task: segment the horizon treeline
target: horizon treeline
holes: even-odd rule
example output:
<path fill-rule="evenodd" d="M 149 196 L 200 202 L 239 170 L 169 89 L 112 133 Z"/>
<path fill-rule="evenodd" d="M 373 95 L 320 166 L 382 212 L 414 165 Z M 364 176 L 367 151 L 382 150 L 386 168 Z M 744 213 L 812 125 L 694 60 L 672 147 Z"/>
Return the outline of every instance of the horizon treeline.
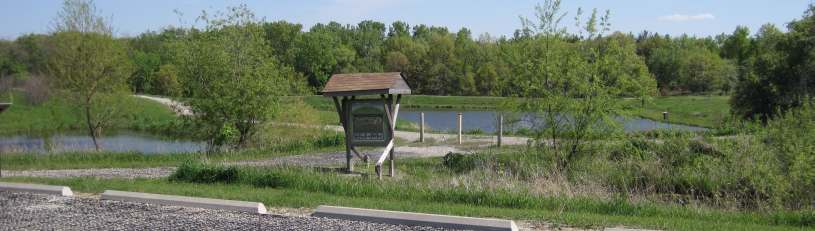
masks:
<path fill-rule="evenodd" d="M 467 27 L 452 32 L 449 28 L 422 24 L 412 25 L 399 20 L 388 25 L 381 22 L 366 20 L 355 25 L 333 22 L 316 24 L 307 30 L 300 24 L 284 21 L 264 22 L 263 27 L 269 51 L 282 63 L 294 68 L 299 77 L 306 81 L 311 92 L 318 92 L 331 74 L 359 72 L 403 72 L 411 87 L 419 94 L 447 95 L 512 96 L 516 85 L 522 83 L 524 57 L 529 57 L 537 38 L 523 29 L 519 29 L 510 37 L 493 37 L 486 33 L 475 37 Z M 563 39 L 573 44 L 590 42 L 602 44 L 617 43 L 627 52 L 634 52 L 638 56 L 631 59 L 632 65 L 646 64 L 643 68 L 655 79 L 661 94 L 726 93 L 732 88 L 736 75 L 736 61 L 727 55 L 735 52 L 725 49 L 725 43 L 735 35 L 723 34 L 716 37 L 697 38 L 685 35 L 673 37 L 645 31 L 637 35 L 615 32 L 589 39 L 576 34 L 568 34 Z M 167 94 L 161 82 L 162 68 L 173 69 L 174 61 L 172 43 L 184 37 L 200 33 L 200 28 L 183 28 L 170 26 L 159 31 L 148 31 L 136 36 L 117 39 L 129 44 L 129 56 L 137 66 L 130 80 L 130 86 L 135 93 Z M 49 49 L 48 34 L 26 34 L 12 41 L 0 40 L 0 75 L 9 76 L 45 73 L 45 60 Z"/>
<path fill-rule="evenodd" d="M 756 63 L 767 55 L 763 50 L 771 49 L 776 54 L 787 57 L 797 51 L 786 45 L 806 38 L 796 38 L 812 19 L 812 10 L 807 10 L 802 19 L 790 22 L 787 26 L 790 32 L 783 32 L 773 25 L 766 24 L 753 36 L 746 27 L 737 27 L 732 33 L 706 37 L 673 36 L 643 31 L 638 34 L 602 31 L 596 36 L 589 36 L 578 33 L 565 33 L 557 38 L 559 43 L 541 42 L 546 39 L 533 33 L 522 25 L 512 36 L 493 37 L 486 34 L 476 36 L 466 27 L 454 31 L 447 28 L 422 24 L 414 25 L 399 21 L 389 24 L 368 20 L 356 24 L 320 23 L 306 29 L 300 24 L 285 21 L 261 22 L 266 48 L 286 71 L 287 79 L 293 82 L 290 94 L 318 93 L 331 74 L 358 72 L 402 72 L 415 94 L 481 96 L 517 96 L 518 91 L 533 78 L 534 63 L 543 49 L 579 49 L 588 43 L 619 58 L 602 73 L 613 78 L 626 79 L 648 78 L 656 83 L 651 95 L 707 94 L 727 95 L 741 92 L 749 98 L 748 87 L 738 87 L 741 82 L 772 75 L 774 70 Z M 218 33 L 194 28 L 168 27 L 159 31 L 147 31 L 137 36 L 117 39 L 127 45 L 128 56 L 136 66 L 127 82 L 134 93 L 169 95 L 184 95 L 176 87 L 178 73 L 177 42 L 204 33 Z M 18 37 L 15 41 L 0 40 L 0 76 L 15 76 L 22 80 L 30 75 L 47 75 L 45 62 L 53 45 L 50 34 L 29 34 Z M 746 115 L 756 112 L 772 114 L 776 107 L 754 109 L 749 100 L 734 103 L 751 109 L 740 110 Z M 779 60 L 786 63 L 807 62 L 809 55 L 804 54 L 793 57 L 798 60 Z M 628 92 L 623 89 L 617 96 L 641 96 L 643 92 Z M 807 71 L 798 69 L 796 73 L 780 73 L 780 75 L 801 75 Z M 796 85 L 812 85 L 807 81 L 801 80 Z M 541 47 L 544 43 L 563 47 Z M 574 26 L 581 27 L 589 24 L 576 22 Z M 793 107 L 795 102 L 779 102 Z M 561 52 L 562 56 L 579 52 Z"/>

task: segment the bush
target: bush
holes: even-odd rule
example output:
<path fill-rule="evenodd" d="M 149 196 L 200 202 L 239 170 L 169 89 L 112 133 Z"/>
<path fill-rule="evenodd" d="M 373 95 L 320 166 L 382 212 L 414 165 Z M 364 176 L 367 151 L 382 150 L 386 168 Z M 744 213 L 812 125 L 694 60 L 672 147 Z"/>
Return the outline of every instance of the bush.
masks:
<path fill-rule="evenodd" d="M 467 155 L 458 153 L 448 152 L 443 158 L 443 165 L 449 169 L 455 172 L 460 173 L 468 172 L 475 168 L 476 164 L 475 157 L 471 155 Z"/>
<path fill-rule="evenodd" d="M 176 97 L 181 95 L 182 88 L 178 78 L 178 70 L 174 65 L 170 64 L 162 65 L 156 73 L 155 83 L 153 84 L 154 88 L 154 93 L 162 94 L 163 95 Z"/>
<path fill-rule="evenodd" d="M 170 176 L 170 180 L 186 182 L 205 183 L 232 183 L 237 181 L 239 175 L 238 168 L 234 166 L 228 166 L 228 167 L 217 165 L 209 165 L 196 162 L 185 162 Z"/>

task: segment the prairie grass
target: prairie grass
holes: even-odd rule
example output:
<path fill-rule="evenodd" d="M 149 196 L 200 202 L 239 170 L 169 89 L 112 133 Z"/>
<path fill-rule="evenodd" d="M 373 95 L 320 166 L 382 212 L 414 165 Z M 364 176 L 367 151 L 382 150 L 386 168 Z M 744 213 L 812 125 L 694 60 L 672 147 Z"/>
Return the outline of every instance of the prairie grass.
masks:
<path fill-rule="evenodd" d="M 214 186 L 237 187 L 249 187 L 255 190 L 271 189 L 287 191 L 294 191 L 328 195 L 332 197 L 355 198 L 373 201 L 389 201 L 398 202 L 411 201 L 423 204 L 442 203 L 484 209 L 478 215 L 496 216 L 492 211 L 510 210 L 523 211 L 555 212 L 559 214 L 590 214 L 594 216 L 626 217 L 638 221 L 620 223 L 628 225 L 637 224 L 650 220 L 677 220 L 710 223 L 726 220 L 730 225 L 719 224 L 723 227 L 752 226 L 781 226 L 776 228 L 810 227 L 815 224 L 815 214 L 812 210 L 792 211 L 779 210 L 769 211 L 755 211 L 723 210 L 701 205 L 692 205 L 688 206 L 645 200 L 631 200 L 625 196 L 593 197 L 582 195 L 542 195 L 530 190 L 523 190 L 516 187 L 504 185 L 494 185 L 490 188 L 475 187 L 471 185 L 440 185 L 432 178 L 460 179 L 457 172 L 446 169 L 435 160 L 411 160 L 403 160 L 398 172 L 408 176 L 382 181 L 377 180 L 373 177 L 349 177 L 341 174 L 302 167 L 245 168 L 226 167 L 189 162 L 180 166 L 174 175 L 170 177 L 170 182 L 207 183 Z M 656 228 L 683 229 L 682 225 L 653 227 L 647 225 L 643 227 Z M 521 215 L 515 215 L 510 218 L 518 219 L 529 218 Z M 462 211 L 448 211 L 448 213 L 461 215 Z M 602 225 L 595 223 L 589 222 L 589 226 Z M 495 181 L 483 183 L 495 184 Z M 586 224 L 580 222 L 568 224 Z"/>

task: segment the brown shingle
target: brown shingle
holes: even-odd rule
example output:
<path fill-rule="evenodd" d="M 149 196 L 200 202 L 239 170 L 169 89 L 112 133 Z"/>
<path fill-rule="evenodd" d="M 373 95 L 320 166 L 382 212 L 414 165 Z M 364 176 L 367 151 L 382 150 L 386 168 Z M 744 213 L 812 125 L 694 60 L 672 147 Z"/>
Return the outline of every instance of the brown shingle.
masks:
<path fill-rule="evenodd" d="M 410 94 L 410 89 L 405 81 L 402 77 L 400 72 L 390 72 L 388 73 L 362 73 L 340 74 L 335 74 L 331 76 L 322 92 L 324 96 L 337 96 L 360 95 L 383 94 Z"/>

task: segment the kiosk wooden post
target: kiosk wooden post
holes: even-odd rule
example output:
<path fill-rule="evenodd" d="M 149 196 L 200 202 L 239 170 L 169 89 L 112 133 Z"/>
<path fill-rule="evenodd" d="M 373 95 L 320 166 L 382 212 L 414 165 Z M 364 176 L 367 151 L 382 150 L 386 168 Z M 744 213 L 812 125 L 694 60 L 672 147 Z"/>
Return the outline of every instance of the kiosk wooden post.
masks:
<path fill-rule="evenodd" d="M 385 148 L 376 163 L 375 168 L 378 178 L 382 178 L 382 165 L 386 159 L 390 159 L 390 176 L 395 176 L 394 145 L 394 133 L 402 94 L 410 94 L 411 91 L 400 72 L 392 72 L 390 73 L 368 73 L 338 74 L 332 75 L 322 92 L 324 96 L 332 98 L 339 116 L 340 123 L 344 128 L 346 148 L 346 171 L 349 173 L 353 172 L 353 155 L 368 163 L 368 156 L 362 154 L 356 150 L 355 146 L 384 146 Z"/>

